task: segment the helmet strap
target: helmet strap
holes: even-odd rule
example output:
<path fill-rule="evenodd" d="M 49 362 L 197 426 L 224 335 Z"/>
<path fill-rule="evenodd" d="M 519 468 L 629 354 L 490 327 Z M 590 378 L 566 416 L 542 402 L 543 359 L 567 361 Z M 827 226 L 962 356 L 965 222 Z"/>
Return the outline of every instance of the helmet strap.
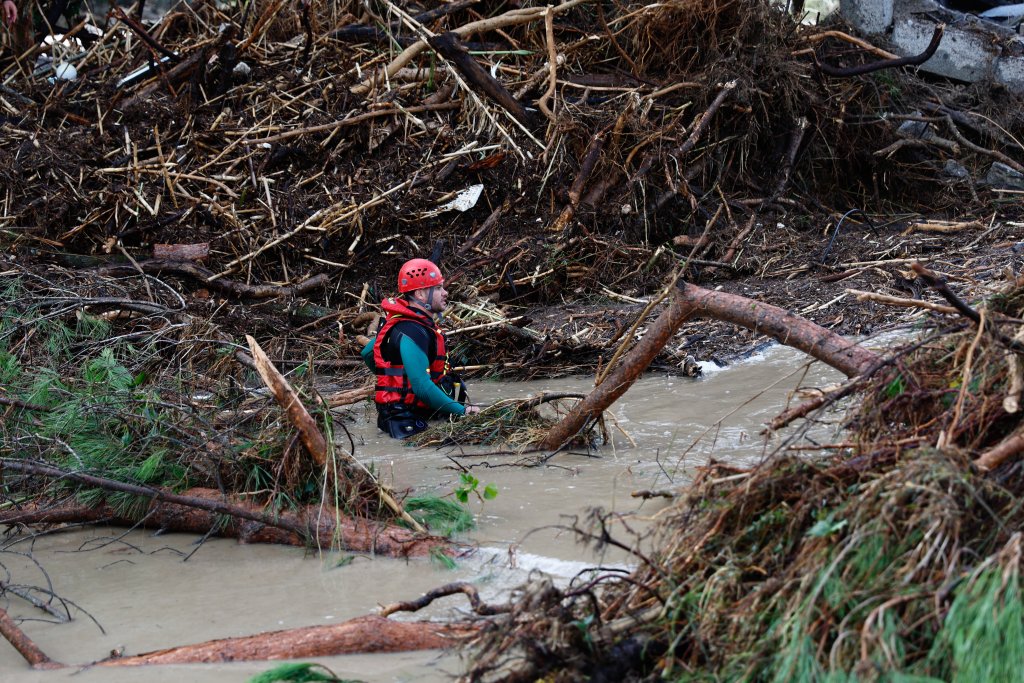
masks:
<path fill-rule="evenodd" d="M 425 301 L 416 297 L 411 297 L 411 303 L 419 308 L 420 308 L 430 315 L 434 315 L 434 311 L 432 309 L 432 300 L 436 286 L 426 288 L 422 288 L 417 290 L 413 290 L 413 293 L 426 291 L 426 296 Z"/>

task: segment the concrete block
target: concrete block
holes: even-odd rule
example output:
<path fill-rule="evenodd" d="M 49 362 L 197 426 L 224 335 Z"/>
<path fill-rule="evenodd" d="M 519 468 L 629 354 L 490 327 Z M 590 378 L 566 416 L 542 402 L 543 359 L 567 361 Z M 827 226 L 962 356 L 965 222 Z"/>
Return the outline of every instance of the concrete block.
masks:
<path fill-rule="evenodd" d="M 879 34 L 887 31 L 893 22 L 894 8 L 893 0 L 840 0 L 840 12 L 854 27 L 867 34 Z"/>
<path fill-rule="evenodd" d="M 994 188 L 1017 190 L 1024 190 L 1024 175 L 1004 163 L 996 161 L 992 164 L 984 180 L 984 184 L 988 185 Z"/>
<path fill-rule="evenodd" d="M 1004 53 L 995 64 L 994 80 L 1004 85 L 1011 91 L 1024 96 L 1024 56 L 1009 56 Z"/>
<path fill-rule="evenodd" d="M 994 75 L 994 62 L 1000 55 L 1000 48 L 992 42 L 991 35 L 981 31 L 962 29 L 955 26 L 947 26 L 943 39 L 935 55 L 920 67 L 924 71 L 951 78 L 971 82 L 992 79 Z M 892 40 L 900 54 L 912 55 L 924 52 L 934 34 L 935 22 L 928 18 L 911 15 L 898 18 L 893 27 Z"/>

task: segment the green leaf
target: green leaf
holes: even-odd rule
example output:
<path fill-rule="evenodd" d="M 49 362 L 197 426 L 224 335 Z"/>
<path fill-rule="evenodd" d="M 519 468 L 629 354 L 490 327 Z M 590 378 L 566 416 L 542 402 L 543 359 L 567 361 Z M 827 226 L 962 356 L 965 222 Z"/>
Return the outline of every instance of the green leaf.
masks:
<path fill-rule="evenodd" d="M 467 503 L 469 496 L 469 491 L 460 488 L 455 491 L 455 495 L 458 500 L 463 503 Z"/>
<path fill-rule="evenodd" d="M 847 526 L 847 520 L 833 521 L 830 515 L 828 518 L 817 521 L 807 532 L 806 536 L 812 538 L 819 538 L 829 536 L 841 530 Z"/>
<path fill-rule="evenodd" d="M 483 497 L 487 500 L 491 500 L 495 498 L 498 494 L 498 489 L 492 484 L 488 484 L 484 489 L 483 493 Z"/>

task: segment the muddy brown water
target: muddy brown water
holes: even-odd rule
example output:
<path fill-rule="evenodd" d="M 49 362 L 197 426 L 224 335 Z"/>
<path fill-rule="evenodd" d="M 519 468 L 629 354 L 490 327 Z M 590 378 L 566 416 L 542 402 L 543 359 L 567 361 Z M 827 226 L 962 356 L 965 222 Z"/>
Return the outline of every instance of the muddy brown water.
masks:
<path fill-rule="evenodd" d="M 644 502 L 630 496 L 631 491 L 679 486 L 710 457 L 739 464 L 753 463 L 770 448 L 758 434 L 763 424 L 781 410 L 798 386 L 822 386 L 842 379 L 837 373 L 786 347 L 772 347 L 757 356 L 706 373 L 702 379 L 655 376 L 643 378 L 613 407 L 618 423 L 636 445 L 618 431 L 613 443 L 589 454 L 561 453 L 541 468 L 493 467 L 511 461 L 509 456 L 460 457 L 484 483 L 493 483 L 500 491 L 496 500 L 472 504 L 479 526 L 463 538 L 480 549 L 448 570 L 424 560 L 393 560 L 335 552 L 317 554 L 293 548 L 242 544 L 214 538 L 197 547 L 195 537 L 98 528 L 40 537 L 8 539 L 0 559 L 12 583 L 47 587 L 88 612 L 103 629 L 79 611 L 71 623 L 50 623 L 48 615 L 9 595 L 3 604 L 43 650 L 55 660 L 76 664 L 103 658 L 115 649 L 131 654 L 207 640 L 339 621 L 373 612 L 379 604 L 415 598 L 427 590 L 455 580 L 475 581 L 486 601 L 501 602 L 534 571 L 545 572 L 563 584 L 582 571 L 599 565 L 629 567 L 629 557 L 622 552 L 597 555 L 563 527 L 595 505 L 624 514 L 629 527 L 643 529 L 666 504 L 660 499 Z M 373 463 L 399 490 L 411 486 L 417 494 L 445 495 L 454 489 L 459 475 L 442 450 L 407 448 L 377 433 L 369 417 L 356 414 L 350 424 L 360 460 Z M 32 671 L 6 642 L 0 641 L 0 681 L 52 683 L 58 681 L 244 681 L 274 664 L 241 663 L 132 669 Z M 456 654 L 423 653 L 337 657 L 320 660 L 342 677 L 371 681 L 447 680 L 460 669 Z M 474 400 L 485 401 L 548 390 L 587 391 L 589 378 L 540 382 L 482 382 L 474 386 Z M 454 618 L 465 613 L 465 599 L 452 596 L 409 618 Z M 628 542 L 627 529 L 618 524 L 612 533 Z"/>

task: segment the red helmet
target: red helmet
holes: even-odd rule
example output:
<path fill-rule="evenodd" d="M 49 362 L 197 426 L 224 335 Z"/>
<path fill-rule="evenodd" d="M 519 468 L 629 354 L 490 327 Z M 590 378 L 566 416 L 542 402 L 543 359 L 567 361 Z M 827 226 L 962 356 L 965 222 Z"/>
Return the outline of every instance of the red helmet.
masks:
<path fill-rule="evenodd" d="M 416 258 L 408 261 L 400 268 L 398 279 L 398 292 L 404 293 L 414 290 L 436 286 L 444 284 L 444 278 L 438 266 L 426 259 Z"/>

